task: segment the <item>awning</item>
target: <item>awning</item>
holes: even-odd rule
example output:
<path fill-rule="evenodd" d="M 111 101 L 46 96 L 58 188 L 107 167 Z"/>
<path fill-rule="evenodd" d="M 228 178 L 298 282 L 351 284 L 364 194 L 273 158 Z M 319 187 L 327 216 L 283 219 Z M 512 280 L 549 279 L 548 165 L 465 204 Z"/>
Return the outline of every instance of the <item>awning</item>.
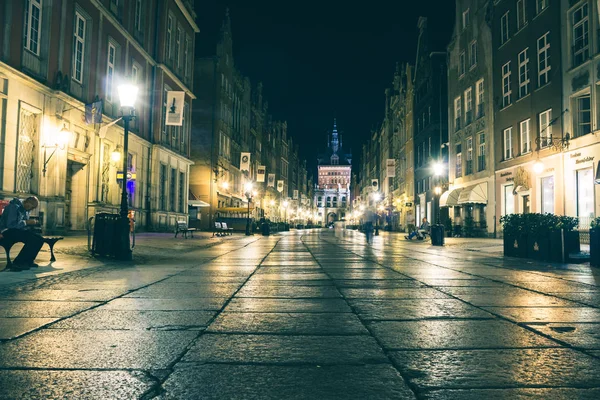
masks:
<path fill-rule="evenodd" d="M 219 208 L 215 211 L 219 212 L 238 213 L 246 213 L 248 212 L 248 208 L 246 207 L 221 207 L 223 208 Z M 255 207 L 251 206 L 249 211 L 253 211 Z"/>
<path fill-rule="evenodd" d="M 460 188 L 450 190 L 443 193 L 440 197 L 439 206 L 442 207 L 451 207 L 456 206 L 460 203 L 458 203 L 459 196 L 461 192 L 464 189 Z"/>
<path fill-rule="evenodd" d="M 458 204 L 487 204 L 487 192 L 488 194 L 487 186 L 487 182 L 483 182 L 476 185 L 470 186 L 462 190 L 459 196 L 458 200 Z"/>
<path fill-rule="evenodd" d="M 207 203 L 203 201 L 199 200 L 188 200 L 188 205 L 194 207 L 209 207 L 211 206 Z"/>

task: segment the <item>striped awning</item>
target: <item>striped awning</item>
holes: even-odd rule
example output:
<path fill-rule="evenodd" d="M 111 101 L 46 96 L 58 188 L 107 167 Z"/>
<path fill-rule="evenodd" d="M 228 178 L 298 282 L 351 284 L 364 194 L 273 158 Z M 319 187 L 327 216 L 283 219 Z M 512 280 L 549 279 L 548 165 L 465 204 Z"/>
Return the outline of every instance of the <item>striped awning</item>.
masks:
<path fill-rule="evenodd" d="M 458 189 L 449 190 L 443 193 L 440 197 L 440 207 L 451 207 L 456 206 L 460 203 L 458 203 L 459 196 L 462 190 L 462 188 L 456 188 Z"/>
<path fill-rule="evenodd" d="M 487 204 L 488 199 L 488 195 L 487 182 L 483 182 L 476 185 L 470 186 L 462 190 L 459 196 L 458 200 L 458 204 Z"/>

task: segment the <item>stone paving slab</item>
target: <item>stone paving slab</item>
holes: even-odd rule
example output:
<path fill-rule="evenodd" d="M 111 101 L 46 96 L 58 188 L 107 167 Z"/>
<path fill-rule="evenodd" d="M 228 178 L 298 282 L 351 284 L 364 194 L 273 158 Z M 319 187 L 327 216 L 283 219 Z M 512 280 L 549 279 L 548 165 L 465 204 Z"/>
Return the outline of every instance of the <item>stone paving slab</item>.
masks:
<path fill-rule="evenodd" d="M 154 382 L 141 372 L 113 371 L 65 371 L 43 370 L 0 370 L 0 398 L 4 400 L 38 399 L 85 400 L 109 399 L 118 400 L 128 400 L 140 397 L 153 386 Z"/>
<path fill-rule="evenodd" d="M 60 318 L 72 315 L 86 309 L 99 305 L 101 303 L 95 302 L 71 302 L 49 301 L 16 301 L 2 300 L 0 303 L 0 317 L 12 317 L 35 318 Z"/>
<path fill-rule="evenodd" d="M 498 282 L 493 281 L 488 279 L 448 279 L 426 278 L 420 278 L 419 281 L 425 284 L 430 285 L 436 287 L 507 287 L 504 283 Z"/>
<path fill-rule="evenodd" d="M 600 388 L 588 389 L 566 388 L 541 388 L 539 389 L 478 389 L 456 390 L 438 390 L 422 393 L 420 397 L 427 400 L 453 400 L 457 399 L 466 400 L 479 400 L 483 399 L 506 400 L 529 400 L 533 399 L 554 400 L 597 400 L 600 396 Z"/>
<path fill-rule="evenodd" d="M 352 270 L 343 271 L 337 272 L 330 272 L 329 274 L 331 278 L 336 280 L 343 279 L 341 280 L 348 279 L 370 280 L 401 279 L 408 279 L 407 275 L 403 275 L 396 272 L 384 269 L 376 269 L 374 270 L 369 270 L 362 272 L 356 272 Z"/>
<path fill-rule="evenodd" d="M 331 400 L 336 399 L 359 400 L 371 399 L 390 400 L 401 400 L 416 399 L 396 370 L 389 365 L 341 366 L 276 366 L 246 365 L 198 365 L 180 364 L 163 385 L 165 392 L 157 399 L 168 400 L 178 400 L 195 398 L 209 400 L 229 399 L 234 400 Z"/>
<path fill-rule="evenodd" d="M 188 331 L 145 331 L 125 331 L 117 330 L 107 331 L 67 330 L 45 329 L 9 342 L 0 343 L 0 367 L 7 368 L 77 369 L 163 369 L 176 359 L 197 336 L 198 332 Z"/>
<path fill-rule="evenodd" d="M 0 317 L 0 340 L 8 340 L 32 331 L 57 320 L 56 318 L 6 318 Z"/>
<path fill-rule="evenodd" d="M 566 293 L 562 292 L 558 293 L 549 293 L 558 297 L 569 300 L 583 304 L 595 307 L 600 308 L 600 293 L 599 289 L 594 291 L 574 293 Z"/>
<path fill-rule="evenodd" d="M 240 284 L 220 284 L 188 285 L 183 287 L 179 285 L 161 282 L 132 292 L 124 296 L 124 298 L 143 298 L 166 299 L 206 298 L 231 297 L 239 288 Z"/>
<path fill-rule="evenodd" d="M 373 321 L 369 326 L 372 332 L 386 349 L 416 350 L 429 349 L 466 349 L 550 347 L 559 347 L 557 343 L 531 332 L 524 328 L 508 322 L 496 320 L 428 320 L 424 321 Z"/>
<path fill-rule="evenodd" d="M 287 273 L 283 272 L 283 273 L 256 274 L 247 282 L 255 282 L 258 284 L 265 282 L 272 281 L 279 281 L 292 280 L 296 281 L 309 280 L 326 280 L 330 278 L 327 275 L 322 273 Z"/>
<path fill-rule="evenodd" d="M 395 364 L 403 375 L 409 378 L 410 383 L 416 386 L 419 391 L 444 388 L 448 389 L 471 388 L 562 387 L 590 388 L 600 386 L 600 360 L 570 349 L 552 348 L 547 349 L 456 350 L 438 351 L 403 351 L 390 353 Z"/>
<path fill-rule="evenodd" d="M 360 317 L 366 320 L 414 320 L 438 318 L 466 318 L 489 319 L 495 318 L 491 314 L 454 299 L 430 299 L 408 300 L 394 300 L 392 299 L 384 300 L 349 299 L 349 303 L 356 311 Z"/>
<path fill-rule="evenodd" d="M 356 279 L 352 280 L 336 279 L 335 281 L 335 285 L 341 288 L 360 288 L 383 289 L 403 288 L 426 287 L 418 281 L 410 279 L 398 280 L 364 280 Z"/>
<path fill-rule="evenodd" d="M 383 289 L 347 288 L 342 288 L 341 291 L 345 298 L 350 299 L 448 299 L 451 297 L 435 289 L 429 288 L 387 288 Z"/>
<path fill-rule="evenodd" d="M 269 312 L 282 313 L 282 312 L 295 313 L 305 312 L 312 313 L 330 313 L 351 312 L 351 309 L 345 301 L 341 299 L 286 299 L 283 301 L 279 299 L 245 298 L 233 298 L 224 310 L 228 312 L 254 312 L 265 313 Z"/>
<path fill-rule="evenodd" d="M 335 286 L 311 286 L 289 285 L 279 285 L 263 284 L 261 285 L 245 285 L 236 295 L 236 297 L 276 298 L 341 298 L 341 295 Z"/>
<path fill-rule="evenodd" d="M 261 267 L 256 272 L 257 275 L 273 275 L 278 274 L 282 275 L 299 274 L 320 274 L 323 272 L 319 266 L 310 267 L 298 266 L 283 266 L 273 267 L 275 266 L 267 267 Z"/>
<path fill-rule="evenodd" d="M 559 323 L 580 322 L 596 322 L 600 321 L 600 310 L 588 307 L 484 307 L 484 309 L 494 314 L 496 314 L 513 321 L 521 323 L 540 323 L 555 322 Z"/>
<path fill-rule="evenodd" d="M 353 336 L 299 336 L 265 335 L 213 334 L 203 334 L 183 358 L 181 362 L 222 363 L 261 363 L 290 365 L 295 364 L 327 365 L 350 364 L 369 364 L 389 362 L 377 343 L 372 337 L 363 335 Z"/>
<path fill-rule="evenodd" d="M 93 309 L 51 325 L 51 329 L 107 330 L 199 330 L 205 328 L 217 312 L 210 311 L 130 311 L 113 310 L 101 309 Z"/>
<path fill-rule="evenodd" d="M 233 333 L 274 334 L 317 335 L 349 335 L 368 334 L 367 330 L 361 323 L 357 316 L 350 313 L 234 313 L 224 312 L 220 314 L 210 326 L 207 332 Z"/>
<path fill-rule="evenodd" d="M 168 278 L 162 281 L 166 284 L 188 284 L 192 285 L 201 284 L 224 283 L 237 283 L 241 284 L 247 280 L 247 276 L 222 276 L 216 275 L 206 276 L 202 275 L 198 276 L 186 275 L 177 275 Z"/>
<path fill-rule="evenodd" d="M 541 282 L 535 282 L 511 281 L 510 283 L 516 286 L 545 293 L 563 293 L 567 292 L 571 293 L 584 292 L 597 292 L 600 288 L 590 285 L 557 279 L 553 281 Z"/>
<path fill-rule="evenodd" d="M 9 300 L 22 300 L 45 301 L 91 301 L 104 302 L 127 293 L 128 293 L 128 290 L 109 290 L 99 289 L 77 290 L 62 290 L 40 289 L 38 290 L 34 290 L 19 292 L 8 293 L 0 297 L 3 297 L 0 301 Z"/>
<path fill-rule="evenodd" d="M 221 309 L 227 300 L 226 298 L 197 298 L 175 299 L 158 299 L 136 298 L 118 298 L 100 307 L 100 309 L 109 310 L 146 310 L 169 311 L 185 311 L 196 310 L 217 311 Z"/>
<path fill-rule="evenodd" d="M 509 296 L 501 294 L 493 295 L 487 295 L 483 294 L 475 295 L 456 295 L 456 297 L 470 304 L 480 307 L 572 307 L 583 306 L 583 305 L 567 300 L 560 299 L 556 297 L 533 293 L 527 293 L 523 294 L 507 297 Z"/>
<path fill-rule="evenodd" d="M 600 323 L 560 323 L 538 324 L 526 325 L 530 328 L 556 339 L 569 344 L 574 347 L 588 349 L 596 349 L 600 350 Z"/>

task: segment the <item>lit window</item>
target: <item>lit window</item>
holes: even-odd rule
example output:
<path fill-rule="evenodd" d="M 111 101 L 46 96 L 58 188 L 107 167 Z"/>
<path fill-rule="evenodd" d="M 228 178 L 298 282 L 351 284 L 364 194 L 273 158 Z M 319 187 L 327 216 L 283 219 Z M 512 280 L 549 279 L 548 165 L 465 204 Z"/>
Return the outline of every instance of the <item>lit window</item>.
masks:
<path fill-rule="evenodd" d="M 554 213 L 554 176 L 549 176 L 547 177 L 541 178 L 541 213 Z"/>
<path fill-rule="evenodd" d="M 42 4 L 41 0 L 25 0 L 24 35 L 24 48 L 38 56 L 39 54 L 39 46 L 41 31 L 41 16 Z"/>
<path fill-rule="evenodd" d="M 576 128 L 576 136 L 582 136 L 591 133 L 591 105 L 590 94 L 585 95 L 581 96 L 576 99 L 577 103 Z"/>
<path fill-rule="evenodd" d="M 550 57 L 549 53 L 550 45 L 548 39 L 548 33 L 539 38 L 537 43 L 538 49 L 538 86 L 543 86 L 549 82 L 549 73 L 551 69 L 550 62 Z"/>
<path fill-rule="evenodd" d="M 86 25 L 86 21 L 80 13 L 76 11 L 75 18 L 74 36 L 73 59 L 73 66 L 72 77 L 77 82 L 82 83 L 83 78 L 83 74 L 85 50 Z"/>
<path fill-rule="evenodd" d="M 514 213 L 514 186 L 515 185 L 512 184 L 504 186 L 504 194 L 503 198 L 504 200 L 503 215 L 515 214 Z"/>
<path fill-rule="evenodd" d="M 594 217 L 594 185 L 593 168 L 588 168 L 577 171 L 577 216 L 581 218 L 587 218 Z"/>

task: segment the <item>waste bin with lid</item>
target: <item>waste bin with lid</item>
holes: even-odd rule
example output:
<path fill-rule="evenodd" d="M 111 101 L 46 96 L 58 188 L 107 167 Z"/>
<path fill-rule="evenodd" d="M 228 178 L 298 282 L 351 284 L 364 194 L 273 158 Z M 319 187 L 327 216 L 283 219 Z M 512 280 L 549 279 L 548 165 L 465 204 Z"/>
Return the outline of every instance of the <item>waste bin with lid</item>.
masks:
<path fill-rule="evenodd" d="M 444 244 L 444 226 L 440 224 L 436 224 L 431 226 L 431 242 L 433 246 L 443 246 Z"/>

